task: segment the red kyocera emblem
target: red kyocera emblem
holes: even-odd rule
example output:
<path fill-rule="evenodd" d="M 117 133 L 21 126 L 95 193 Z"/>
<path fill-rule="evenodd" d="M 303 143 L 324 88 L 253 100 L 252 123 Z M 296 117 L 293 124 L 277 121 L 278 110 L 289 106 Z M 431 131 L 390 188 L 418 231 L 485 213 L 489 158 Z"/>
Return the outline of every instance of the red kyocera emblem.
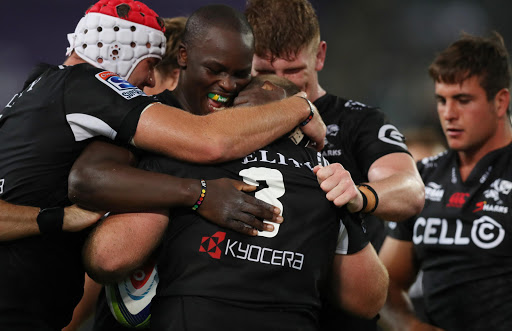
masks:
<path fill-rule="evenodd" d="M 202 236 L 201 245 L 199 249 L 200 252 L 207 252 L 211 257 L 216 259 L 220 259 L 221 253 L 221 249 L 217 246 L 223 241 L 224 241 L 226 233 L 222 232 L 216 232 L 215 234 L 210 237 L 203 237 Z"/>

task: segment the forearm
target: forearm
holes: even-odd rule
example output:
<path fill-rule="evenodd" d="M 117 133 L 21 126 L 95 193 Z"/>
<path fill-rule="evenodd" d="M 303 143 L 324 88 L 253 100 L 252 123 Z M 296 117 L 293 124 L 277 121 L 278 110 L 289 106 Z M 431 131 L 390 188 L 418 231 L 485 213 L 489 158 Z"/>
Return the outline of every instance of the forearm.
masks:
<path fill-rule="evenodd" d="M 414 325 L 420 322 L 415 315 L 413 307 L 406 291 L 395 283 L 392 279 L 390 283 L 386 302 L 380 313 L 379 325 L 385 330 L 412 330 Z"/>
<path fill-rule="evenodd" d="M 39 228 L 37 222 L 37 217 L 40 209 L 36 207 L 23 206 L 11 204 L 0 199 L 0 241 L 12 240 L 40 234 Z"/>
<path fill-rule="evenodd" d="M 135 162 L 130 152 L 123 148 L 103 142 L 93 142 L 82 154 L 75 163 L 69 175 L 69 198 L 73 201 L 86 208 L 104 210 L 115 212 L 128 212 L 159 208 L 169 208 L 177 206 L 192 206 L 196 201 L 200 191 L 200 184 L 199 180 L 179 178 L 154 172 L 149 172 L 134 167 Z"/>
<path fill-rule="evenodd" d="M 336 300 L 341 308 L 352 314 L 365 318 L 370 319 L 376 316 L 384 304 L 386 297 L 389 278 L 386 270 L 380 261 L 372 245 L 368 244 L 365 248 L 355 254 L 347 255 L 336 255 L 334 265 L 334 282 L 333 286 Z"/>
<path fill-rule="evenodd" d="M 378 206 L 374 213 L 379 218 L 390 221 L 401 221 L 418 214 L 422 210 L 424 203 L 424 185 L 410 156 L 404 153 L 396 153 L 393 156 L 400 165 L 400 171 L 393 167 L 375 167 L 372 165 L 368 174 L 369 184 L 377 193 L 379 201 Z"/>
<path fill-rule="evenodd" d="M 310 111 L 309 105 L 302 98 L 293 97 L 280 101 L 258 106 L 230 108 L 204 116 L 196 116 L 189 113 L 160 105 L 154 105 L 147 109 L 141 116 L 134 140 L 136 146 L 180 159 L 198 163 L 215 163 L 243 157 L 253 151 L 264 146 L 280 137 L 294 128 L 309 115 Z"/>

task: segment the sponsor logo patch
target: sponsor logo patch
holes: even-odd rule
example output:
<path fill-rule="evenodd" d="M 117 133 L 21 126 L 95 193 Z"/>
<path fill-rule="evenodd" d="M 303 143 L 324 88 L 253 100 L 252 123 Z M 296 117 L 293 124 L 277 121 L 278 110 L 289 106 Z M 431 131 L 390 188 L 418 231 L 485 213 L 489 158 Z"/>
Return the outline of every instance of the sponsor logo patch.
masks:
<path fill-rule="evenodd" d="M 381 127 L 378 134 L 378 138 L 382 141 L 391 144 L 399 146 L 407 150 L 407 148 L 405 142 L 405 137 L 400 133 L 396 127 L 390 124 L 386 124 Z"/>
<path fill-rule="evenodd" d="M 220 259 L 221 255 L 221 250 L 218 245 L 223 241 L 224 241 L 226 234 L 225 232 L 220 232 L 220 231 L 209 237 L 202 237 L 201 244 L 200 248 L 199 249 L 200 252 L 207 252 L 212 258 L 216 259 Z"/>
<path fill-rule="evenodd" d="M 223 243 L 226 238 L 226 232 L 216 232 L 214 235 L 202 237 L 199 252 L 207 252 L 213 259 L 221 259 L 224 254 L 224 257 L 234 258 L 250 262 L 292 268 L 297 270 L 301 270 L 304 262 L 305 255 L 298 252 L 278 250 L 267 247 L 264 247 L 252 244 L 248 244 L 240 241 L 227 238 L 225 244 Z"/>
<path fill-rule="evenodd" d="M 441 201 L 444 195 L 444 189 L 442 189 L 442 186 L 438 184 L 433 182 L 429 182 L 425 187 L 425 199 L 428 200 L 437 202 Z"/>
<path fill-rule="evenodd" d="M 95 75 L 96 78 L 103 83 L 108 86 L 117 93 L 126 99 L 129 100 L 139 96 L 145 96 L 146 94 L 141 90 L 120 77 L 116 74 L 112 72 L 108 71 L 104 71 Z"/>
<path fill-rule="evenodd" d="M 492 205 L 487 203 L 487 201 L 481 201 L 476 203 L 477 208 L 473 210 L 473 214 L 479 211 L 484 211 L 495 212 L 504 214 L 508 214 L 508 208 L 507 206 L 499 205 Z"/>
<path fill-rule="evenodd" d="M 446 204 L 447 207 L 460 208 L 465 204 L 466 200 L 466 198 L 470 196 L 470 194 L 469 193 L 457 192 L 453 194 L 452 194 L 447 205 Z"/>

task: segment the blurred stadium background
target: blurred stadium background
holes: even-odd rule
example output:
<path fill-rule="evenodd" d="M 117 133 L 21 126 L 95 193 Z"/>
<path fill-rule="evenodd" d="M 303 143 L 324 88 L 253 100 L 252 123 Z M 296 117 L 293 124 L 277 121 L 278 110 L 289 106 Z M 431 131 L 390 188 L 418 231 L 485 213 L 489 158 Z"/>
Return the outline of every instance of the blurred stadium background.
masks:
<path fill-rule="evenodd" d="M 433 85 L 427 74 L 427 68 L 434 55 L 458 37 L 464 31 L 472 34 L 487 35 L 494 29 L 502 34 L 510 51 L 512 44 L 512 25 L 510 21 L 512 2 L 505 0 L 489 0 L 485 1 L 469 0 L 311 0 L 320 20 L 322 37 L 327 43 L 327 61 L 324 69 L 320 74 L 321 85 L 330 92 L 371 105 L 381 107 L 401 130 L 427 126 L 437 126 Z M 9 1 L 3 3 L 4 15 L 0 23 L 0 73 L 0 104 L 2 108 L 18 92 L 31 68 L 39 62 L 58 64 L 63 62 L 67 45 L 66 33 L 72 32 L 85 10 L 95 0 L 57 0 L 41 1 L 32 0 L 28 1 Z M 200 6 L 213 3 L 222 3 L 230 5 L 240 10 L 244 10 L 245 0 L 188 0 L 184 1 L 160 0 L 145 0 L 147 4 L 164 17 L 187 15 Z"/>

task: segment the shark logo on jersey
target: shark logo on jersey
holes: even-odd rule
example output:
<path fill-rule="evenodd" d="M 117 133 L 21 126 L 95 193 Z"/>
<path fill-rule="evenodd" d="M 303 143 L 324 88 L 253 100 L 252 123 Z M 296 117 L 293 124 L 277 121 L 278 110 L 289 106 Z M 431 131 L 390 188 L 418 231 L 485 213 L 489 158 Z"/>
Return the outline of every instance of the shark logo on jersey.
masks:
<path fill-rule="evenodd" d="M 343 105 L 347 108 L 353 109 L 355 110 L 359 110 L 363 109 L 368 108 L 368 106 L 360 102 L 358 102 L 353 100 L 349 100 Z"/>
<path fill-rule="evenodd" d="M 327 126 L 325 141 L 324 139 L 325 145 L 324 156 L 339 156 L 342 154 L 341 149 L 332 149 L 336 147 L 336 144 L 330 142 L 328 137 L 335 137 L 337 136 L 340 130 L 339 126 L 335 124 L 331 124 Z"/>
<path fill-rule="evenodd" d="M 390 124 L 386 124 L 381 127 L 378 134 L 378 138 L 382 141 L 391 144 L 399 146 L 407 150 L 407 148 L 405 142 L 405 137 L 400 133 L 396 127 Z"/>
<path fill-rule="evenodd" d="M 146 96 L 146 94 L 141 90 L 120 77 L 116 74 L 112 72 L 108 71 L 104 71 L 95 75 L 95 77 L 113 90 L 117 93 L 122 96 L 126 99 L 129 100 L 139 96 Z"/>
<path fill-rule="evenodd" d="M 503 202 L 500 197 L 500 194 L 509 195 L 512 189 L 512 182 L 506 180 L 500 179 L 496 179 L 490 186 L 492 187 L 484 192 L 484 194 L 485 198 L 490 199 L 490 198 L 494 199 L 497 203 L 503 203 Z"/>
<path fill-rule="evenodd" d="M 425 187 L 425 199 L 428 200 L 437 202 L 441 201 L 444 195 L 444 189 L 442 189 L 442 186 L 438 184 L 433 182 L 429 182 Z"/>
<path fill-rule="evenodd" d="M 1 194 L 3 193 L 4 179 L 0 179 L 0 194 Z"/>

